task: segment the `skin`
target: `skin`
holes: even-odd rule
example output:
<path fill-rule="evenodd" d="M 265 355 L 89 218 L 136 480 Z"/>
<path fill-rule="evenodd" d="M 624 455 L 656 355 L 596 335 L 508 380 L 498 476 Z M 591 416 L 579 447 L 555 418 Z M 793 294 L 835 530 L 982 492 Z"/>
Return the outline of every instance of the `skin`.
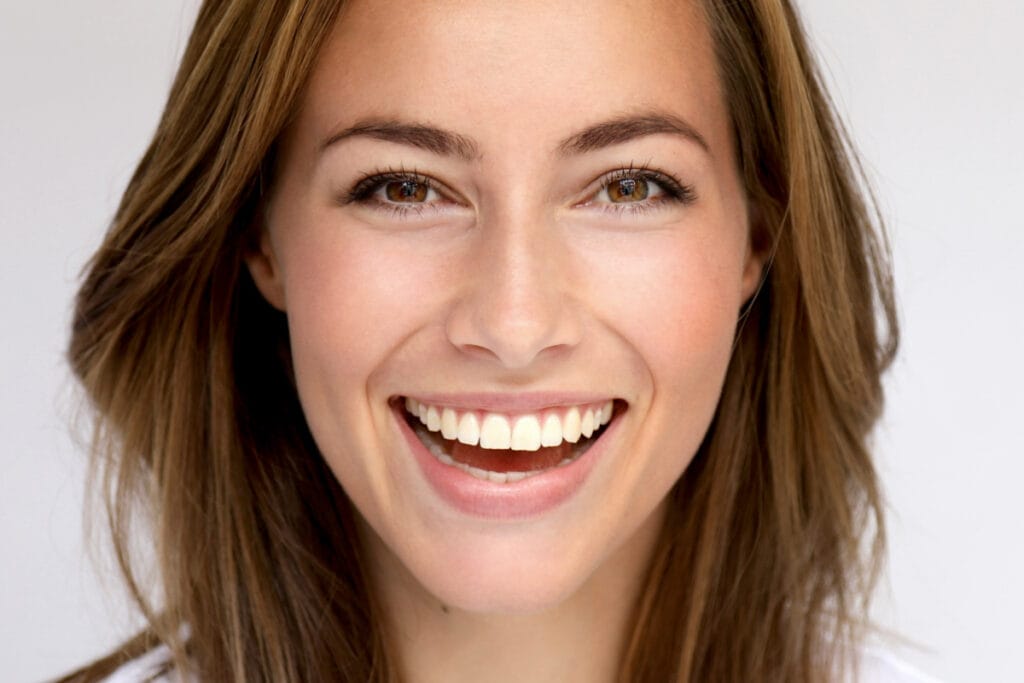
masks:
<path fill-rule="evenodd" d="M 363 519 L 364 540 L 393 630 L 408 681 L 613 681 L 629 617 L 664 513 L 665 495 L 693 458 L 719 399 L 740 307 L 755 289 L 764 259 L 751 249 L 748 209 L 734 161 L 729 121 L 706 25 L 697 6 L 681 2 L 399 1 L 350 2 L 328 39 L 295 122 L 286 133 L 260 251 L 248 256 L 249 268 L 266 299 L 288 315 L 299 396 L 316 442 Z M 629 402 L 616 439 L 571 500 L 535 518 L 514 521 L 475 518 L 448 507 L 427 486 L 386 405 L 391 397 L 433 391 L 514 393 L 547 390 L 593 391 Z M 576 154 L 559 154 L 559 143 L 595 123 L 650 110 L 683 118 L 705 140 L 706 148 L 681 134 L 657 133 Z M 321 148 L 334 133 L 370 116 L 436 126 L 472 139 L 479 154 L 466 159 L 359 134 Z M 416 171 L 439 183 L 418 214 L 399 219 L 379 204 L 342 202 L 364 175 L 390 168 Z M 618 212 L 601 180 L 607 173 L 642 165 L 674 177 L 694 190 L 692 203 L 666 201 L 658 185 L 648 185 L 647 212 Z"/>

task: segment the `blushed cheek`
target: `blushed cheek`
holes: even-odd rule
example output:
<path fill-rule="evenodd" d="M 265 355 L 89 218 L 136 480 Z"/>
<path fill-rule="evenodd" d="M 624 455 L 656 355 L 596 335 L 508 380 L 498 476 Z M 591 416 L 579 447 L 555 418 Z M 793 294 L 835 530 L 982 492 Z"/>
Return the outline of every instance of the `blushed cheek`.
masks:
<path fill-rule="evenodd" d="M 727 244 L 700 244 L 690 239 L 664 239 L 645 243 L 638 240 L 632 249 L 616 249 L 617 255 L 591 261 L 602 274 L 598 287 L 598 305 L 606 324 L 632 345 L 653 376 L 655 384 L 717 382 L 729 355 L 739 304 L 742 275 L 739 256 Z"/>
<path fill-rule="evenodd" d="M 286 284 L 287 305 L 293 348 L 297 363 L 311 365 L 323 375 L 322 379 L 345 384 L 357 381 L 375 347 L 383 340 L 377 338 L 382 332 L 377 319 L 386 300 L 380 292 L 381 283 L 375 280 L 376 275 L 360 263 L 358 256 L 350 251 L 319 247 L 312 244 L 302 248 L 295 256 Z"/>
<path fill-rule="evenodd" d="M 670 489 L 691 462 L 709 426 L 717 406 L 732 347 L 742 276 L 740 262 L 732 243 L 692 239 L 692 233 L 667 235 L 645 240 L 636 235 L 631 250 L 622 245 L 600 258 L 588 261 L 596 273 L 602 271 L 594 305 L 607 327 L 625 346 L 620 358 L 633 361 L 632 373 L 640 390 L 635 435 L 630 444 L 634 456 L 624 460 L 618 475 L 622 482 L 620 507 L 642 515 L 650 509 L 641 503 L 656 504 Z"/>
<path fill-rule="evenodd" d="M 431 257 L 429 245 L 337 221 L 322 221 L 290 245 L 286 274 L 287 307 L 298 381 L 317 387 L 318 401 L 339 406 L 366 398 L 372 376 L 388 366 L 389 358 L 423 327 L 431 324 L 447 278 L 457 271 L 443 260 Z"/>
<path fill-rule="evenodd" d="M 329 224 L 293 234 L 285 247 L 285 286 L 288 322 L 297 387 L 303 411 L 318 447 L 348 493 L 368 511 L 388 502 L 374 498 L 392 490 L 385 459 L 373 455 L 380 436 L 382 405 L 371 405 L 372 392 L 371 379 L 387 361 L 388 356 L 419 325 L 416 288 L 410 286 L 410 279 L 418 276 L 416 265 L 396 257 L 374 240 L 363 240 L 343 225 Z"/>

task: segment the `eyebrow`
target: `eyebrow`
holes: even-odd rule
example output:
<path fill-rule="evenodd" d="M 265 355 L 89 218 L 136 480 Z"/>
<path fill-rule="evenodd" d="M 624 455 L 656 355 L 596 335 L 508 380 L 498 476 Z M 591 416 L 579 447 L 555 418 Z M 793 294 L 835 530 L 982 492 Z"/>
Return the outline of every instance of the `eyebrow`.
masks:
<path fill-rule="evenodd" d="M 560 142 L 556 149 L 561 156 L 582 154 L 647 136 L 659 134 L 669 134 L 682 137 L 696 144 L 709 154 L 710 148 L 704 137 L 690 124 L 678 116 L 662 112 L 650 112 L 639 114 L 626 114 L 592 125 Z M 373 118 L 364 120 L 332 134 L 320 144 L 320 152 L 345 139 L 362 136 L 419 148 L 443 156 L 454 156 L 466 161 L 473 161 L 481 157 L 478 145 L 469 137 L 427 124 L 401 121 L 393 119 Z"/>
<path fill-rule="evenodd" d="M 591 126 L 580 132 L 569 137 L 558 145 L 558 151 L 565 156 L 585 153 L 642 137 L 658 134 L 668 134 L 680 136 L 700 146 L 705 152 L 710 153 L 710 148 L 704 137 L 691 125 L 681 118 L 672 114 L 656 112 L 637 115 L 623 115 Z"/>
<path fill-rule="evenodd" d="M 420 148 L 442 156 L 456 156 L 468 161 L 479 158 L 480 154 L 476 143 L 467 137 L 426 124 L 410 123 L 389 119 L 367 119 L 331 135 L 320 146 L 321 153 L 336 143 L 349 138 L 363 136 Z"/>

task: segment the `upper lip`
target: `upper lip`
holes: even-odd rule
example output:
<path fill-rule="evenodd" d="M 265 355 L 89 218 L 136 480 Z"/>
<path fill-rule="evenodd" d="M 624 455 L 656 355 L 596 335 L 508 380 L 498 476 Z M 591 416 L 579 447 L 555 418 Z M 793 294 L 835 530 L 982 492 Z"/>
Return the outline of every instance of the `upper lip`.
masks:
<path fill-rule="evenodd" d="M 473 392 L 445 393 L 432 392 L 412 393 L 405 395 L 425 404 L 456 409 L 510 413 L 515 412 L 535 412 L 548 408 L 600 403 L 615 399 L 615 397 L 604 393 L 586 392 L 546 391 L 542 392 L 508 393 Z"/>

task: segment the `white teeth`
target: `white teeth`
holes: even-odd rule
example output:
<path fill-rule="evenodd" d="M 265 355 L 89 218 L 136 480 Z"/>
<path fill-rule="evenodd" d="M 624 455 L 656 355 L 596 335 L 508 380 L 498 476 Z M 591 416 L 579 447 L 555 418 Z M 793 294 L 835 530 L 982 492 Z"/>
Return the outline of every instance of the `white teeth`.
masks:
<path fill-rule="evenodd" d="M 574 407 L 567 412 L 562 424 L 563 434 L 563 439 L 572 443 L 577 443 L 581 435 L 581 420 L 579 410 Z"/>
<path fill-rule="evenodd" d="M 480 447 L 487 449 L 501 449 L 508 450 L 511 446 L 511 429 L 508 419 L 502 416 L 491 413 L 485 415 L 480 430 Z"/>
<path fill-rule="evenodd" d="M 541 431 L 539 421 L 535 416 L 529 415 L 520 418 L 516 423 L 511 435 L 511 449 L 515 451 L 537 451 L 541 446 Z"/>
<path fill-rule="evenodd" d="M 462 417 L 459 423 L 458 429 L 457 440 L 462 443 L 475 446 L 479 442 L 480 436 L 480 428 L 476 416 L 472 413 L 467 412 Z"/>
<path fill-rule="evenodd" d="M 581 423 L 581 432 L 584 437 L 589 438 L 593 433 L 595 426 L 593 410 L 589 409 L 584 413 Z"/>
<path fill-rule="evenodd" d="M 426 417 L 427 419 L 426 423 L 429 430 L 432 431 L 436 431 L 440 430 L 441 420 L 440 414 L 437 408 L 432 406 L 428 408 Z"/>
<path fill-rule="evenodd" d="M 551 447 L 560 445 L 562 441 L 562 426 L 558 416 L 554 414 L 550 414 L 545 420 L 543 431 L 541 437 L 541 445 L 545 447 Z"/>
<path fill-rule="evenodd" d="M 452 440 L 456 438 L 459 430 L 455 411 L 450 408 L 445 408 L 442 413 L 441 418 L 441 428 L 442 436 L 447 439 Z"/>
<path fill-rule="evenodd" d="M 524 451 L 535 451 L 542 447 L 556 447 L 565 442 L 576 444 L 591 436 L 604 425 L 611 421 L 615 403 L 610 400 L 601 405 L 578 406 L 570 407 L 562 412 L 546 410 L 539 413 L 513 416 L 475 411 L 462 412 L 450 407 L 432 406 L 407 397 L 404 402 L 406 410 L 417 418 L 431 433 L 440 431 L 443 438 L 489 449 Z"/>

